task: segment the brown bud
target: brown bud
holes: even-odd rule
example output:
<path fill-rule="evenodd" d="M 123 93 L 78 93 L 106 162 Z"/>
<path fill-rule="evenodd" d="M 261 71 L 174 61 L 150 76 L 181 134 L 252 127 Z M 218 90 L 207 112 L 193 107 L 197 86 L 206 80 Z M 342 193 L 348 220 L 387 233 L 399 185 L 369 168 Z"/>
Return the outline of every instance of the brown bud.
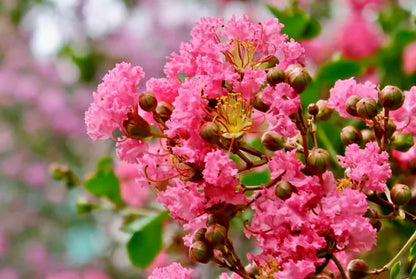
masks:
<path fill-rule="evenodd" d="M 360 97 L 356 95 L 351 95 L 353 96 L 348 97 L 346 101 L 345 108 L 348 113 L 353 116 L 358 116 L 357 108 L 357 104 L 360 100 L 361 99 Z"/>
<path fill-rule="evenodd" d="M 139 115 L 134 115 L 136 116 L 129 116 L 129 119 L 123 121 L 123 127 L 125 131 L 125 135 L 130 138 L 135 139 L 144 139 L 152 136 L 152 132 L 150 124 L 144 119 Z"/>
<path fill-rule="evenodd" d="M 219 224 L 226 228 L 228 231 L 229 225 L 229 221 L 227 217 L 223 214 L 219 213 L 215 213 L 208 216 L 206 223 L 207 227 L 208 227 L 214 224 Z"/>
<path fill-rule="evenodd" d="M 379 218 L 378 213 L 376 210 L 369 208 L 364 215 L 364 217 L 366 217 L 370 219 L 369 221 L 373 228 L 375 228 L 377 232 L 378 231 L 381 229 L 382 225 L 382 224 Z"/>
<path fill-rule="evenodd" d="M 216 123 L 212 122 L 207 122 L 202 125 L 200 132 L 201 138 L 208 142 L 215 144 L 219 142 L 220 138 L 220 129 L 218 125 Z"/>
<path fill-rule="evenodd" d="M 397 127 L 393 120 L 390 117 L 387 124 L 387 128 L 386 135 L 388 139 L 390 139 L 395 131 Z M 380 139 L 383 137 L 384 133 L 384 124 L 382 121 L 381 125 L 375 125 L 374 128 L 374 132 L 377 138 Z"/>
<path fill-rule="evenodd" d="M 156 108 L 156 113 L 160 116 L 162 120 L 166 122 L 168 120 L 169 120 L 174 108 L 173 107 L 173 106 L 166 102 L 162 101 L 160 102 L 159 102 Z"/>
<path fill-rule="evenodd" d="M 313 103 L 311 105 L 310 103 L 307 109 L 308 113 L 308 114 L 312 116 L 316 116 L 319 112 L 319 106 L 318 108 L 317 104 Z"/>
<path fill-rule="evenodd" d="M 285 141 L 283 137 L 280 136 L 280 135 L 273 131 L 268 131 L 262 135 L 261 142 L 264 147 L 269 150 L 274 151 L 278 150 L 283 149 L 285 145 Z"/>
<path fill-rule="evenodd" d="M 393 186 L 390 193 L 391 199 L 394 204 L 398 206 L 400 206 L 404 205 L 408 203 L 412 197 L 412 195 L 411 191 L 407 185 L 401 184 L 397 184 Z"/>
<path fill-rule="evenodd" d="M 145 111 L 150 112 L 155 111 L 156 108 L 158 103 L 156 98 L 153 93 L 154 92 L 143 92 L 139 97 L 139 104 L 141 108 Z"/>
<path fill-rule="evenodd" d="M 414 142 L 413 135 L 409 133 L 404 133 L 406 134 L 398 134 L 393 136 L 392 141 L 392 148 L 399 151 L 403 152 L 407 152 L 414 144 Z"/>
<path fill-rule="evenodd" d="M 195 231 L 192 237 L 192 243 L 196 242 L 197 241 L 205 241 L 205 234 L 207 230 L 206 228 L 199 228 L 199 229 Z"/>
<path fill-rule="evenodd" d="M 270 106 L 266 104 L 262 101 L 262 95 L 263 94 L 259 93 L 255 96 L 253 103 L 253 107 L 258 110 L 262 112 L 265 112 L 269 110 Z"/>
<path fill-rule="evenodd" d="M 396 86 L 393 86 L 389 85 L 385 87 L 380 91 L 379 92 L 379 101 L 383 107 L 389 110 L 395 110 L 399 108 L 403 105 L 404 99 L 405 97 L 402 91 Z"/>
<path fill-rule="evenodd" d="M 284 71 L 277 67 L 274 68 L 269 70 L 267 74 L 267 80 L 270 85 L 273 86 L 277 85 L 277 84 L 282 82 L 285 80 L 285 76 Z"/>
<path fill-rule="evenodd" d="M 360 259 L 354 259 L 348 263 L 347 270 L 348 274 L 350 279 L 360 279 L 365 278 L 368 274 L 369 267 L 367 263 L 364 260 Z"/>
<path fill-rule="evenodd" d="M 211 224 L 207 229 L 205 236 L 206 241 L 215 248 L 223 246 L 226 242 L 227 236 L 227 229 L 223 226 L 219 224 Z"/>
<path fill-rule="evenodd" d="M 361 145 L 362 143 L 362 135 L 359 129 L 351 125 L 350 125 L 343 128 L 340 135 L 341 139 L 342 142 L 346 145 L 347 145 L 354 143 Z"/>
<path fill-rule="evenodd" d="M 374 117 L 378 114 L 377 102 L 374 99 L 366 97 L 364 97 L 359 100 L 356 105 L 357 111 L 358 116 L 362 118 L 368 119 L 372 119 Z"/>
<path fill-rule="evenodd" d="M 196 241 L 190 246 L 189 253 L 190 259 L 193 261 L 203 263 L 208 263 L 212 257 L 213 253 L 212 249 L 206 242 L 202 241 Z"/>
<path fill-rule="evenodd" d="M 316 115 L 316 119 L 318 120 L 322 120 L 324 121 L 329 119 L 332 115 L 334 111 L 334 109 L 332 108 L 328 108 L 327 103 L 328 105 L 328 101 L 326 100 L 317 100 L 319 101 L 315 104 L 318 106 L 319 110 L 318 114 Z"/>
<path fill-rule="evenodd" d="M 307 168 L 312 174 L 319 175 L 325 172 L 330 166 L 331 160 L 329 152 L 323 149 L 318 148 L 314 148 L 310 153 L 307 159 L 306 166 Z"/>
<path fill-rule="evenodd" d="M 312 79 L 310 75 L 302 65 L 298 64 L 293 64 L 288 66 L 288 67 L 285 71 L 286 80 L 296 92 L 300 94 L 301 93 L 307 88 L 312 81 Z"/>
<path fill-rule="evenodd" d="M 276 185 L 275 190 L 275 192 L 276 196 L 283 200 L 286 200 L 290 198 L 293 192 L 296 192 L 297 190 L 293 185 L 286 181 L 281 181 Z"/>
<path fill-rule="evenodd" d="M 369 129 L 364 129 L 362 130 L 361 131 L 361 132 L 363 140 L 363 144 L 367 143 L 368 142 L 376 141 L 376 137 L 374 131 Z"/>

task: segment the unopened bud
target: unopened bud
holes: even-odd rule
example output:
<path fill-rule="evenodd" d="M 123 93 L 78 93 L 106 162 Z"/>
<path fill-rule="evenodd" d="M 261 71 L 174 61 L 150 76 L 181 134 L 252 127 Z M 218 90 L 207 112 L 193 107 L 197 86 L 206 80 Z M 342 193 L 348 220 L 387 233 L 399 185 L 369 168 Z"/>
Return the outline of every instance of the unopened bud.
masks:
<path fill-rule="evenodd" d="M 70 189 L 80 184 L 80 181 L 76 174 L 67 166 L 59 164 L 60 163 L 51 163 L 49 167 L 49 171 L 52 177 L 56 180 L 63 181 L 66 187 Z"/>
<path fill-rule="evenodd" d="M 219 127 L 216 123 L 212 122 L 207 122 L 202 125 L 200 132 L 201 138 L 208 142 L 215 144 L 219 142 L 220 138 L 220 134 Z"/>
<path fill-rule="evenodd" d="M 414 144 L 413 134 L 407 133 L 405 134 L 398 134 L 393 136 L 392 144 L 392 148 L 399 151 L 403 152 L 407 152 Z"/>
<path fill-rule="evenodd" d="M 361 145 L 362 143 L 362 135 L 359 129 L 358 129 L 354 126 L 350 125 L 348 126 L 347 126 L 342 129 L 340 137 L 341 137 L 341 141 L 346 145 L 348 145 L 354 143 Z"/>
<path fill-rule="evenodd" d="M 275 192 L 276 196 L 283 200 L 286 200 L 290 198 L 293 192 L 296 192 L 297 190 L 293 185 L 286 181 L 281 181 L 276 185 L 275 190 Z"/>
<path fill-rule="evenodd" d="M 390 193 L 391 199 L 394 204 L 398 206 L 404 205 L 408 203 L 412 197 L 412 195 L 411 191 L 407 185 L 401 184 L 397 184 L 393 186 Z"/>
<path fill-rule="evenodd" d="M 367 263 L 364 260 L 360 259 L 354 259 L 348 263 L 347 270 L 348 274 L 350 279 L 360 279 L 365 278 L 368 274 L 369 267 Z"/>
<path fill-rule="evenodd" d="M 192 237 L 192 243 L 196 242 L 197 241 L 205 241 L 205 234 L 207 230 L 206 228 L 199 228 L 199 229 L 195 231 Z"/>
<path fill-rule="evenodd" d="M 93 210 L 98 208 L 98 205 L 94 204 L 84 197 L 81 197 L 76 200 L 76 205 L 77 213 L 80 214 L 84 214 L 89 213 Z"/>
<path fill-rule="evenodd" d="M 299 64 L 292 64 L 285 70 L 285 74 L 287 81 L 296 92 L 300 94 L 301 93 L 308 87 L 312 80 L 311 76 L 310 75 L 306 70 L 304 67 Z"/>
<path fill-rule="evenodd" d="M 279 63 L 279 59 L 275 56 L 271 56 L 264 60 L 267 60 L 263 62 L 259 64 L 258 64 L 257 68 L 262 69 L 266 69 L 274 67 Z"/>
<path fill-rule="evenodd" d="M 365 129 L 361 130 L 361 132 L 363 140 L 363 144 L 370 142 L 376 141 L 376 137 L 374 131 L 369 129 Z"/>
<path fill-rule="evenodd" d="M 368 119 L 372 119 L 374 117 L 378 114 L 377 102 L 374 99 L 366 97 L 362 97 L 360 101 L 358 101 L 356 105 L 357 111 L 358 116 L 362 118 Z"/>
<path fill-rule="evenodd" d="M 360 100 L 362 98 L 357 95 L 353 95 L 349 97 L 348 97 L 346 101 L 345 108 L 348 113 L 353 116 L 358 116 L 357 108 L 357 104 Z"/>
<path fill-rule="evenodd" d="M 166 122 L 168 120 L 169 120 L 174 108 L 173 107 L 173 106 L 166 102 L 162 101 L 160 102 L 159 102 L 156 108 L 156 113 L 160 116 L 162 120 Z"/>
<path fill-rule="evenodd" d="M 143 92 L 139 97 L 139 104 L 141 108 L 145 111 L 150 112 L 155 111 L 156 108 L 158 103 L 156 98 L 153 93 L 154 92 Z"/>
<path fill-rule="evenodd" d="M 385 133 L 384 128 L 384 123 L 379 124 L 374 126 L 374 130 L 375 134 L 378 139 L 382 139 L 383 136 L 386 135 L 387 139 L 390 139 L 395 131 L 397 127 L 393 120 L 390 117 L 387 123 L 387 128 Z"/>
<path fill-rule="evenodd" d="M 277 67 L 274 68 L 269 70 L 267 74 L 267 80 L 270 85 L 273 86 L 277 85 L 277 84 L 282 82 L 285 80 L 285 76 L 284 71 Z"/>
<path fill-rule="evenodd" d="M 207 227 L 208 227 L 214 224 L 218 224 L 223 226 L 224 227 L 228 230 L 229 226 L 229 221 L 227 217 L 223 214 L 219 213 L 215 213 L 208 216 L 206 223 Z"/>
<path fill-rule="evenodd" d="M 273 131 L 268 131 L 262 135 L 261 142 L 264 147 L 269 150 L 274 151 L 278 150 L 283 149 L 285 145 L 285 141 L 283 137 L 280 136 L 280 135 Z"/>
<path fill-rule="evenodd" d="M 149 137 L 152 136 L 152 130 L 150 124 L 139 115 L 135 115 L 137 116 L 131 117 L 130 116 L 128 120 L 123 121 L 123 126 L 125 133 L 126 136 L 133 139 L 144 139 Z"/>
<path fill-rule="evenodd" d="M 316 116 L 319 112 L 319 108 L 318 108 L 317 104 L 313 103 L 311 105 L 310 103 L 307 109 L 308 113 L 308 114 L 312 116 Z"/>
<path fill-rule="evenodd" d="M 385 87 L 379 92 L 379 101 L 383 107 L 389 110 L 395 110 L 399 108 L 403 105 L 404 99 L 405 97 L 402 91 L 396 86 L 393 86 L 389 85 Z"/>
<path fill-rule="evenodd" d="M 255 96 L 253 103 L 253 107 L 258 110 L 262 112 L 265 112 L 269 110 L 270 106 L 266 104 L 262 101 L 262 95 L 263 94 L 259 93 Z"/>
<path fill-rule="evenodd" d="M 260 274 L 261 270 L 255 263 L 251 263 L 245 266 L 245 270 L 248 274 L 254 278 L 258 275 Z"/>
<path fill-rule="evenodd" d="M 191 260 L 197 262 L 204 263 L 208 263 L 212 257 L 213 253 L 212 249 L 206 242 L 202 241 L 197 241 L 193 243 L 192 243 L 189 250 L 189 255 Z"/>
<path fill-rule="evenodd" d="M 333 108 L 328 108 L 328 101 L 326 100 L 318 100 L 317 103 L 316 103 L 319 109 L 319 111 L 315 118 L 318 120 L 324 120 L 322 121 L 328 120 L 331 116 L 333 114 L 334 110 Z"/>
<path fill-rule="evenodd" d="M 307 168 L 312 174 L 319 175 L 325 172 L 330 166 L 331 160 L 329 152 L 323 149 L 318 148 L 314 148 L 309 154 L 306 165 Z"/>
<path fill-rule="evenodd" d="M 205 236 L 206 241 L 215 248 L 223 246 L 226 242 L 227 234 L 227 229 L 223 226 L 219 224 L 211 224 L 207 229 Z"/>
<path fill-rule="evenodd" d="M 364 215 L 364 217 L 369 218 L 369 221 L 372 226 L 378 231 L 381 229 L 382 225 L 381 221 L 380 221 L 378 213 L 376 210 L 369 208 Z"/>

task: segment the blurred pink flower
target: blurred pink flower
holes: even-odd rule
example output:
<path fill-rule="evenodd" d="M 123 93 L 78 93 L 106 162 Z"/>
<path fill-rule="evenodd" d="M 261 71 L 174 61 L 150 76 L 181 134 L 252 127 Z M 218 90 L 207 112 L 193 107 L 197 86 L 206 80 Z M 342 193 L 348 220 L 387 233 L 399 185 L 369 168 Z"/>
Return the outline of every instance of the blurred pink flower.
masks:
<path fill-rule="evenodd" d="M 403 51 L 402 58 L 404 72 L 409 75 L 415 73 L 416 71 L 416 41 L 414 41 L 406 46 Z"/>
<path fill-rule="evenodd" d="M 192 269 L 189 269 L 182 267 L 182 265 L 178 263 L 172 263 L 171 265 L 154 269 L 152 273 L 148 278 L 149 279 L 191 279 L 191 275 L 193 271 Z"/>

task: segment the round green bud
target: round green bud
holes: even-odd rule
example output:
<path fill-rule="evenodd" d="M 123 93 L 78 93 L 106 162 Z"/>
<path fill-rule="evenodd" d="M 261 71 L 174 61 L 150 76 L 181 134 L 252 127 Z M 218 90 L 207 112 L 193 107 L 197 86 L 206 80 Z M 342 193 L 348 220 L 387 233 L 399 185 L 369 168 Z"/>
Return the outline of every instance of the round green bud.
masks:
<path fill-rule="evenodd" d="M 260 69 L 268 69 L 274 67 L 279 63 L 279 59 L 275 56 L 270 56 L 266 58 L 262 63 L 258 64 L 257 68 Z"/>
<path fill-rule="evenodd" d="M 154 92 L 143 92 L 139 97 L 139 103 L 140 107 L 145 111 L 150 112 L 156 111 L 155 110 L 158 104 L 157 100 L 153 93 Z"/>
<path fill-rule="evenodd" d="M 308 159 L 307 157 L 306 167 L 312 174 L 319 175 L 323 173 L 330 167 L 331 161 L 330 155 L 328 151 L 318 148 L 314 148 L 309 154 Z"/>
<path fill-rule="evenodd" d="M 379 92 L 379 101 L 383 107 L 389 110 L 395 110 L 399 108 L 403 105 L 404 99 L 405 97 L 402 91 L 396 86 L 393 86 L 389 85 L 385 87 L 380 91 Z"/>
<path fill-rule="evenodd" d="M 213 122 L 207 122 L 202 125 L 200 132 L 201 137 L 207 142 L 215 144 L 219 142 L 220 138 L 220 130 L 219 125 Z"/>
<path fill-rule="evenodd" d="M 357 102 L 356 107 L 358 116 L 365 119 L 371 119 L 377 115 L 378 113 L 377 103 L 374 99 L 366 97 L 363 97 Z"/>
<path fill-rule="evenodd" d="M 340 135 L 341 139 L 342 142 L 346 145 L 348 145 L 354 143 L 361 145 L 363 141 L 362 135 L 359 129 L 358 129 L 354 126 L 350 125 L 343 128 Z"/>
<path fill-rule="evenodd" d="M 363 260 L 361 259 L 354 259 L 348 263 L 347 269 L 348 275 L 350 279 L 361 279 L 365 278 L 368 274 L 369 268 L 368 264 Z"/>
<path fill-rule="evenodd" d="M 404 133 L 406 134 L 398 134 L 393 136 L 392 141 L 392 148 L 399 151 L 403 152 L 407 152 L 414 144 L 414 142 L 413 135 L 409 133 Z"/>
<path fill-rule="evenodd" d="M 275 132 L 273 131 L 268 131 L 262 135 L 261 142 L 264 147 L 269 150 L 274 151 L 279 150 L 284 148 L 285 144 L 285 139 Z"/>
<path fill-rule="evenodd" d="M 277 67 L 270 69 L 267 74 L 267 80 L 270 85 L 273 86 L 277 85 L 277 84 L 282 82 L 285 80 L 285 76 L 284 71 Z"/>
<path fill-rule="evenodd" d="M 262 95 L 263 94 L 259 93 L 255 96 L 253 103 L 253 107 L 258 110 L 262 112 L 265 112 L 269 110 L 270 106 L 266 104 L 262 101 Z"/>
<path fill-rule="evenodd" d="M 319 110 L 318 114 L 316 115 L 316 119 L 324 121 L 329 119 L 332 115 L 334 111 L 334 109 L 332 108 L 328 108 L 328 101 L 326 100 L 317 100 L 319 101 L 315 104 L 318 106 Z"/>
<path fill-rule="evenodd" d="M 156 108 L 156 112 L 161 118 L 165 122 L 170 119 L 170 117 L 174 109 L 173 106 L 166 102 L 162 101 L 160 102 L 159 102 Z"/>
<path fill-rule="evenodd" d="M 212 249 L 206 242 L 202 241 L 196 241 L 190 245 L 189 254 L 191 260 L 195 262 L 204 263 L 208 263 L 212 257 L 213 253 Z"/>
<path fill-rule="evenodd" d="M 369 129 L 364 129 L 362 130 L 361 131 L 361 132 L 363 140 L 363 144 L 367 143 L 368 142 L 376 141 L 376 137 L 374 131 Z"/>
<path fill-rule="evenodd" d="M 395 205 L 400 206 L 407 204 L 410 200 L 412 198 L 412 194 L 410 189 L 407 185 L 401 184 L 398 184 L 394 185 L 390 192 L 390 196 L 392 201 Z"/>
<path fill-rule="evenodd" d="M 351 96 L 347 98 L 345 106 L 346 111 L 351 115 L 354 116 L 358 116 L 357 108 L 357 104 L 361 99 L 359 96 L 355 95 L 351 95 Z"/>
<path fill-rule="evenodd" d="M 227 229 L 223 226 L 219 224 L 211 224 L 207 229 L 205 236 L 206 241 L 215 248 L 224 246 L 226 242 L 227 236 Z"/>
<path fill-rule="evenodd" d="M 296 192 L 297 190 L 293 185 L 286 181 L 281 181 L 276 185 L 275 190 L 275 192 L 276 196 L 283 200 L 286 200 L 290 198 L 293 192 Z"/>
<path fill-rule="evenodd" d="M 285 71 L 286 80 L 293 89 L 299 94 L 303 92 L 309 85 L 312 81 L 312 79 L 310 75 L 302 65 L 298 64 L 293 64 L 288 66 L 288 67 Z"/>

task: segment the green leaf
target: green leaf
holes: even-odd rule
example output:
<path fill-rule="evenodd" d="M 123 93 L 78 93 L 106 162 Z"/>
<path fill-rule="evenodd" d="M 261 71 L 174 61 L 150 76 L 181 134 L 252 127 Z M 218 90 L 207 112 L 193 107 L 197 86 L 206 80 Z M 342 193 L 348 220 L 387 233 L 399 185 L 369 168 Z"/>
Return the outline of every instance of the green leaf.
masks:
<path fill-rule="evenodd" d="M 414 263 L 412 268 L 408 278 L 411 279 L 416 279 L 416 263 Z"/>
<path fill-rule="evenodd" d="M 396 262 L 393 266 L 390 271 L 390 279 L 397 279 L 400 273 L 400 269 L 401 263 L 399 260 L 398 262 Z"/>
<path fill-rule="evenodd" d="M 414 241 L 411 246 L 409 250 L 409 254 L 408 259 L 409 262 L 413 260 L 415 258 L 416 254 L 416 241 Z"/>
<path fill-rule="evenodd" d="M 127 250 L 129 258 L 132 264 L 140 268 L 145 268 L 149 266 L 153 261 L 162 247 L 162 227 L 161 222 L 148 222 L 147 224 L 142 226 L 140 230 L 135 232 L 127 244 Z"/>
<path fill-rule="evenodd" d="M 133 233 L 141 230 L 147 226 L 148 226 L 154 223 L 161 223 L 161 222 L 169 217 L 169 211 L 166 210 L 166 211 L 159 212 L 161 213 L 146 216 L 127 224 L 121 227 L 121 231 L 122 230 L 129 233 Z"/>
<path fill-rule="evenodd" d="M 251 172 L 243 175 L 241 179 L 241 182 L 246 185 L 249 186 L 255 186 L 266 183 L 270 180 L 270 174 L 269 170 L 264 170 L 266 171 L 256 172 Z"/>
<path fill-rule="evenodd" d="M 314 18 L 310 18 L 307 23 L 303 32 L 303 39 L 311 39 L 318 36 L 319 35 L 321 30 L 321 26 L 318 20 Z"/>
<path fill-rule="evenodd" d="M 121 197 L 119 181 L 114 172 L 112 166 L 112 159 L 107 157 L 100 159 L 97 165 L 97 169 L 95 174 L 88 179 L 86 181 L 84 185 L 86 190 L 95 195 L 99 197 L 105 197 L 117 205 L 122 205 L 123 201 Z"/>

